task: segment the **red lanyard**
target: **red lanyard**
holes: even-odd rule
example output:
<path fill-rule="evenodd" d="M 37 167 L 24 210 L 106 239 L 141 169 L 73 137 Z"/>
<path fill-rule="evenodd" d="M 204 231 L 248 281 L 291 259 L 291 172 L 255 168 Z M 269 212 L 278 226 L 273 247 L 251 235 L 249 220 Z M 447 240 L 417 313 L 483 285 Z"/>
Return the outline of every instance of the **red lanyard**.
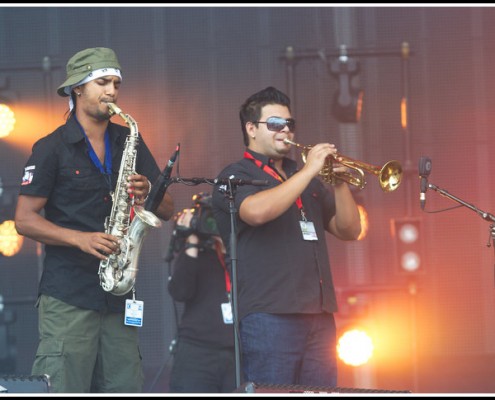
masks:
<path fill-rule="evenodd" d="M 244 153 L 244 158 L 252 160 L 256 165 L 266 173 L 270 175 L 276 179 L 281 182 L 285 181 L 284 180 L 275 170 L 268 165 L 264 164 L 259 160 L 255 158 L 252 154 L 246 151 Z M 302 215 L 304 219 L 305 219 L 303 207 L 301 197 L 299 196 L 296 200 L 296 204 Z"/>
<path fill-rule="evenodd" d="M 222 250 L 222 246 L 220 242 L 216 240 L 215 241 L 215 247 L 217 254 L 217 256 L 224 270 L 225 282 L 226 291 L 227 295 L 230 295 L 231 289 L 231 285 L 230 276 L 228 271 L 226 267 L 224 255 Z"/>

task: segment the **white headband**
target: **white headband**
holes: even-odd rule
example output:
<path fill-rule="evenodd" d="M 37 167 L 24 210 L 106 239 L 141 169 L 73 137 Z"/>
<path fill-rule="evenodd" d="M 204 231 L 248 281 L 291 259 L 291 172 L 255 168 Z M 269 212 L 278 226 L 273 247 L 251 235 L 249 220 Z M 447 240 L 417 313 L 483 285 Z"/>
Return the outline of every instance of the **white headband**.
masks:
<path fill-rule="evenodd" d="M 98 69 L 93 71 L 86 77 L 77 83 L 73 85 L 65 87 L 64 91 L 69 97 L 69 107 L 72 112 L 74 105 L 72 100 L 71 93 L 73 88 L 84 84 L 102 77 L 111 75 L 119 77 L 122 81 L 122 78 L 120 70 L 115 68 L 104 68 Z"/>

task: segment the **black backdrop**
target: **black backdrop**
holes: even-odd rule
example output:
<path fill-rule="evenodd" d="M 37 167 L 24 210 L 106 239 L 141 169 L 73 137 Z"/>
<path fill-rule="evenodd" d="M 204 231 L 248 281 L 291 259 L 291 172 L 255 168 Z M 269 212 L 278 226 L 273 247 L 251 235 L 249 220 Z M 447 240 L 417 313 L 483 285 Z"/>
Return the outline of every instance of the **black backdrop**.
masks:
<path fill-rule="evenodd" d="M 116 50 L 123 68 L 123 82 L 119 105 L 138 122 L 139 129 L 162 167 L 180 142 L 181 156 L 173 171 L 184 177 L 214 177 L 225 164 L 241 157 L 243 147 L 237 109 L 247 96 L 271 84 L 291 94 L 298 126 L 297 141 L 306 144 L 328 141 L 336 143 L 342 153 L 378 166 L 393 158 L 403 163 L 407 173 L 397 192 L 383 194 L 374 177 L 368 176 L 368 186 L 356 195 L 369 211 L 370 227 L 366 240 L 355 243 L 341 243 L 328 238 L 341 305 L 339 320 L 343 326 L 349 319 L 346 301 L 349 290 L 356 292 L 364 308 L 363 318 L 378 332 L 373 364 L 355 371 L 342 364 L 339 385 L 422 392 L 494 392 L 495 384 L 494 253 L 486 245 L 490 238 L 490 225 L 466 207 L 436 214 L 420 212 L 417 161 L 422 154 L 432 157 L 433 168 L 430 181 L 487 212 L 494 212 L 491 155 L 495 145 L 492 133 L 495 92 L 492 71 L 495 43 L 495 10 L 491 7 L 354 7 L 172 6 L 124 7 L 86 6 L 0 7 L 0 78 L 7 78 L 0 96 L 9 95 L 17 115 L 16 129 L 9 137 L 0 139 L 0 174 L 4 187 L 3 203 L 15 198 L 23 167 L 33 142 L 62 123 L 68 104 L 54 92 L 65 76 L 65 61 L 77 51 L 87 47 L 106 46 Z M 141 329 L 141 345 L 149 391 L 166 391 L 168 347 L 175 331 L 172 305 L 166 287 L 168 268 L 164 260 L 172 227 L 166 222 L 162 228 L 149 234 L 142 249 L 137 294 L 145 303 L 144 325 Z M 37 339 L 37 316 L 33 306 L 40 269 L 40 247 L 27 238 L 19 255 L 0 258 L 0 291 L 7 309 L 16 314 L 7 351 L 15 351 L 15 374 L 29 374 Z M 330 111 L 337 84 L 323 59 L 333 60 L 341 44 L 361 52 L 358 82 L 365 91 L 363 117 L 359 124 L 339 124 Z M 414 278 L 418 292 L 411 295 L 409 278 L 398 272 L 389 220 L 407 216 L 421 218 L 427 262 L 424 273 Z M 213 189 L 207 185 L 192 187 L 174 183 L 169 189 L 179 210 L 190 205 L 192 193 Z M 433 211 L 451 207 L 453 202 L 429 190 L 426 210 Z M 400 102 L 405 93 L 409 99 L 409 130 L 401 128 Z M 289 64 L 285 55 L 287 46 L 292 46 L 296 55 L 312 55 Z M 409 43 L 412 53 L 406 64 L 400 55 L 403 41 Z"/>

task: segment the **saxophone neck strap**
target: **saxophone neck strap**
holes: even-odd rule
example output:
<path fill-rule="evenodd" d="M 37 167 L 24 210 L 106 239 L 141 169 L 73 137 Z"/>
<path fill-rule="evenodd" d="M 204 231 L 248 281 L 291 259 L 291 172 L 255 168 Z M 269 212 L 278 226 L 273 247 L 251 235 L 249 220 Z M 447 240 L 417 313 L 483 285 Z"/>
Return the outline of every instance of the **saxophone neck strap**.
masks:
<path fill-rule="evenodd" d="M 112 157 L 110 136 L 107 128 L 105 131 L 104 139 L 105 145 L 105 155 L 104 164 L 103 166 L 100 160 L 96 154 L 86 133 L 84 129 L 80 123 L 75 115 L 73 115 L 80 129 L 84 136 L 86 144 L 88 148 L 88 153 L 93 163 L 98 169 L 101 173 L 107 175 L 107 180 L 111 180 L 112 172 Z"/>

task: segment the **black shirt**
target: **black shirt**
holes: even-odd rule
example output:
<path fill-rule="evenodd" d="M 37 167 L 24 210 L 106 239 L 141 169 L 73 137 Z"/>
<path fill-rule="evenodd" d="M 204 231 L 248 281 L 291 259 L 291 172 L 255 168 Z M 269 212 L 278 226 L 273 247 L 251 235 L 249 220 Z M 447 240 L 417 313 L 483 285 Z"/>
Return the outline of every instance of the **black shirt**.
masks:
<path fill-rule="evenodd" d="M 59 226 L 87 232 L 104 231 L 105 218 L 111 214 L 112 204 L 110 192 L 114 190 L 117 183 L 121 160 L 129 128 L 110 122 L 108 128 L 111 143 L 112 163 L 112 177 L 101 173 L 89 156 L 85 136 L 75 118 L 71 117 L 68 121 L 53 132 L 37 141 L 33 146 L 32 153 L 26 164 L 20 194 L 48 198 L 43 212 L 46 219 Z M 131 296 L 118 296 L 105 292 L 100 286 L 98 272 L 100 260 L 74 247 L 46 245 L 43 271 L 39 287 L 39 293 L 48 295 L 72 305 L 87 309 L 123 312 L 125 299 Z M 154 182 L 160 173 L 159 167 L 141 137 L 137 148 L 136 171 Z"/>
<path fill-rule="evenodd" d="M 308 241 L 303 239 L 300 225 L 301 213 L 296 203 L 278 218 L 263 225 L 255 227 L 246 224 L 237 217 L 237 263 L 239 320 L 251 312 L 280 313 L 306 313 L 337 312 L 337 306 L 327 249 L 325 229 L 336 211 L 334 196 L 318 179 L 313 179 L 301 195 L 302 203 L 307 220 L 313 222 L 318 237 L 318 241 Z M 235 194 L 235 209 L 239 210 L 242 202 L 250 195 L 280 185 L 280 181 L 265 172 L 250 159 L 245 158 L 228 166 L 218 175 L 219 179 L 234 178 L 248 180 L 268 180 L 268 186 L 241 185 L 237 187 Z M 230 221 L 228 198 L 218 190 L 213 190 L 213 210 L 222 238 L 229 249 Z M 297 166 L 295 161 L 284 157 L 283 168 L 288 177 L 295 173 Z M 246 150 L 264 164 L 274 168 L 273 164 L 267 157 L 249 150 Z"/>
<path fill-rule="evenodd" d="M 179 338 L 196 343 L 220 348 L 233 347 L 234 343 L 233 332 L 233 324 L 225 324 L 222 317 L 221 303 L 228 303 L 225 271 L 218 258 L 216 251 L 209 248 L 200 251 L 197 258 L 189 257 L 184 251 L 180 252 L 174 266 L 172 275 L 168 285 L 169 292 L 174 300 L 184 303 L 184 308 L 179 327 Z"/>

